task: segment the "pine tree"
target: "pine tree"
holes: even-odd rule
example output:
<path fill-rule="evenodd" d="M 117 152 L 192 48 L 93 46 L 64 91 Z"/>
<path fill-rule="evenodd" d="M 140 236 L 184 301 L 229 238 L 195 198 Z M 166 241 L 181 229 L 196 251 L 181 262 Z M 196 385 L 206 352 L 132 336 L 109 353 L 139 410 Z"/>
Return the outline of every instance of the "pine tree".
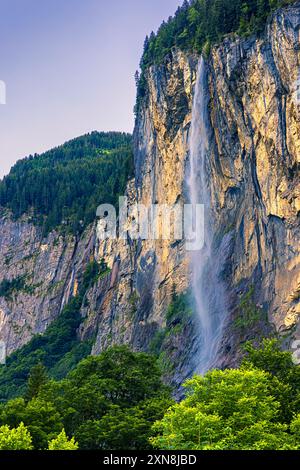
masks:
<path fill-rule="evenodd" d="M 136 87 L 138 88 L 140 77 L 140 75 L 138 69 L 135 73 L 134 77 L 135 79 Z"/>
<path fill-rule="evenodd" d="M 145 54 L 148 50 L 149 46 L 149 39 L 148 35 L 147 35 L 144 41 L 144 45 L 143 50 Z"/>
<path fill-rule="evenodd" d="M 41 363 L 39 363 L 31 369 L 28 380 L 26 393 L 25 396 L 26 400 L 29 401 L 37 396 L 41 388 L 48 380 L 48 378 L 45 366 Z"/>

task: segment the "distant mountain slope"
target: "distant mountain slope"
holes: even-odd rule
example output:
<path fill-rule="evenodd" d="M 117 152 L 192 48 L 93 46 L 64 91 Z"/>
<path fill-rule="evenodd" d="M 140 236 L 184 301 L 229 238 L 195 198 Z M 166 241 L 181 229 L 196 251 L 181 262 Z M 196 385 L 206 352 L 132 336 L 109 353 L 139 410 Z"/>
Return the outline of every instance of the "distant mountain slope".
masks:
<path fill-rule="evenodd" d="M 40 155 L 30 156 L 16 163 L 9 174 L 0 183 L 0 206 L 11 210 L 15 218 L 30 212 L 33 218 L 33 222 L 42 226 L 45 235 L 59 226 L 65 231 L 73 233 L 81 232 L 90 223 L 94 220 L 97 206 L 102 203 L 108 203 L 117 204 L 118 196 L 124 192 L 127 181 L 133 171 L 131 143 L 132 139 L 130 134 L 114 132 L 103 133 L 93 132 L 70 141 L 61 146 Z"/>

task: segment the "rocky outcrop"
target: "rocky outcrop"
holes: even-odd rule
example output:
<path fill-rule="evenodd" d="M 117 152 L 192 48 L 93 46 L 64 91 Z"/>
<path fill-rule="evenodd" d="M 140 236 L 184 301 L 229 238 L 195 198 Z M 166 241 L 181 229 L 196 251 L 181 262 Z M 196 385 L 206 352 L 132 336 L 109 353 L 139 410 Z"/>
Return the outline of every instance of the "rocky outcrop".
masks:
<path fill-rule="evenodd" d="M 235 325 L 236 319 L 244 313 L 239 307 L 240 297 L 254 286 L 252 303 L 264 317 L 267 312 L 269 323 L 261 333 L 268 334 L 272 327 L 279 332 L 288 330 L 292 338 L 299 336 L 299 181 L 300 131 L 295 92 L 299 61 L 300 4 L 276 12 L 270 20 L 263 35 L 247 39 L 229 38 L 213 49 L 207 62 L 210 103 L 210 152 L 206 168 L 210 189 L 215 228 L 215 245 L 219 247 L 231 240 L 223 275 L 230 295 L 230 315 L 224 337 L 220 365 L 234 364 L 239 352 L 239 341 L 251 336 L 251 331 L 241 335 Z M 133 200 L 146 204 L 172 204 L 185 200 L 185 180 L 188 157 L 188 138 L 191 119 L 192 98 L 198 58 L 175 50 L 161 66 L 151 67 L 147 73 L 148 95 L 140 109 L 135 130 L 135 154 L 136 176 Z M 118 278 L 104 302 L 102 314 L 98 318 L 98 333 L 94 351 L 99 352 L 109 342 L 126 341 L 138 348 L 147 348 L 155 331 L 165 325 L 165 315 L 174 283 L 179 294 L 189 287 L 189 261 L 182 243 L 143 241 L 129 241 L 108 250 L 100 246 L 100 256 L 108 257 L 110 265 L 118 262 Z M 197 340 L 191 324 L 174 343 L 168 353 L 175 364 L 179 379 L 188 374 Z M 186 356 L 181 352 L 180 344 L 186 344 Z M 256 335 L 256 328 L 253 324 L 252 337 Z"/>
<path fill-rule="evenodd" d="M 295 91 L 299 62 L 300 3 L 274 13 L 262 36 L 242 39 L 228 37 L 220 46 L 213 48 L 207 61 L 210 127 L 210 149 L 206 167 L 213 213 L 216 250 L 221 248 L 225 238 L 227 248 L 223 276 L 230 295 L 230 312 L 219 357 L 221 366 L 234 364 L 239 355 L 239 343 L 250 335 L 239 332 L 235 322 L 244 312 L 239 308 L 240 296 L 254 287 L 253 301 L 259 311 L 268 313 L 269 324 L 279 332 L 288 332 L 290 339 L 300 336 L 299 308 L 300 288 L 299 247 L 299 198 L 300 120 Z M 43 242 L 36 228 L 26 221 L 12 222 L 8 216 L 2 216 L 0 230 L 0 280 L 25 276 L 27 289 L 17 293 L 10 299 L 0 298 L 0 339 L 7 341 L 9 352 L 19 347 L 37 332 L 42 332 L 59 313 L 63 304 L 74 291 L 74 286 L 91 254 L 98 260 L 104 259 L 111 269 L 110 274 L 100 278 L 88 293 L 82 310 L 83 322 L 78 333 L 82 339 L 95 338 L 93 350 L 94 355 L 114 343 L 129 343 L 136 349 L 148 350 L 157 334 L 166 327 L 166 312 L 175 288 L 178 294 L 189 289 L 190 267 L 183 241 L 153 240 L 136 240 L 129 234 L 125 240 L 97 241 L 95 227 L 90 227 L 80 240 L 64 239 L 53 233 Z M 127 196 L 132 209 L 131 220 L 135 220 L 135 204 L 183 204 L 186 200 L 185 180 L 188 162 L 188 140 L 191 118 L 193 92 L 196 76 L 198 57 L 174 50 L 160 66 L 152 66 L 147 73 L 147 97 L 142 101 L 137 118 L 135 132 L 135 180 L 129 183 Z M 172 379 L 177 385 L 197 368 L 193 360 L 197 347 L 196 319 L 190 318 L 167 342 L 166 356 L 172 363 Z M 257 333 L 253 324 L 252 336 Z"/>
<path fill-rule="evenodd" d="M 0 340 L 5 341 L 8 354 L 26 344 L 34 334 L 43 333 L 47 327 L 58 315 L 71 296 L 76 294 L 77 280 L 81 278 L 85 266 L 93 253 L 95 235 L 93 229 L 87 230 L 80 240 L 70 237 L 63 237 L 53 231 L 45 240 L 41 235 L 40 230 L 25 218 L 14 222 L 9 215 L 2 213 L 0 220 L 0 282 L 19 280 L 18 286 L 0 298 Z"/>
<path fill-rule="evenodd" d="M 230 272 L 228 278 L 232 287 L 244 289 L 253 283 L 256 301 L 268 312 L 269 320 L 279 332 L 298 328 L 300 311 L 299 296 L 300 269 L 299 260 L 299 235 L 300 187 L 299 174 L 300 152 L 300 120 L 295 93 L 295 87 L 300 64 L 299 46 L 300 8 L 300 4 L 277 12 L 270 21 L 263 36 L 257 39 L 226 41 L 219 47 L 214 49 L 209 64 L 209 83 L 211 99 L 211 123 L 213 131 L 213 146 L 209 163 L 209 175 L 211 183 L 211 196 L 215 213 L 216 232 L 227 231 L 232 232 L 232 252 L 229 261 Z"/>

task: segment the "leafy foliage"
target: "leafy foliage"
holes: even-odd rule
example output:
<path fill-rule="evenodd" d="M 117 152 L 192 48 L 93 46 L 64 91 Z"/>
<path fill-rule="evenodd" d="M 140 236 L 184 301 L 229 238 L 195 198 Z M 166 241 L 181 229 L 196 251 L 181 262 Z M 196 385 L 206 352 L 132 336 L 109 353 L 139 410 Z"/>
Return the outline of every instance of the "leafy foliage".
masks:
<path fill-rule="evenodd" d="M 0 183 L 0 206 L 10 209 L 16 218 L 31 212 L 33 222 L 42 226 L 44 234 L 58 227 L 64 232 L 78 233 L 94 220 L 98 205 L 105 203 L 117 205 L 119 195 L 123 195 L 128 179 L 133 174 L 133 161 L 131 143 L 132 138 L 129 134 L 113 132 L 103 133 L 94 132 L 68 142 L 61 146 L 40 155 L 30 156 L 16 163 L 9 174 Z"/>
<path fill-rule="evenodd" d="M 0 450 L 32 450 L 32 440 L 29 432 L 26 428 L 22 422 L 18 427 L 14 429 L 10 429 L 10 427 L 6 425 L 0 427 Z"/>
<path fill-rule="evenodd" d="M 193 0 L 189 2 L 185 0 L 182 6 L 178 8 L 174 16 L 169 18 L 167 22 L 163 22 L 158 30 L 157 34 L 152 33 L 149 39 L 147 36 L 144 45 L 144 53 L 141 62 L 141 68 L 143 69 L 155 63 L 159 63 L 170 51 L 173 47 L 177 47 L 183 50 L 202 52 L 203 46 L 207 47 L 207 43 L 214 43 L 221 40 L 224 36 L 231 33 L 248 34 L 261 30 L 263 28 L 269 14 L 274 10 L 280 7 L 288 4 L 295 3 L 296 0 L 236 0 L 233 2 L 229 0 Z"/>
<path fill-rule="evenodd" d="M 190 298 L 189 293 L 182 294 L 178 295 L 174 292 L 172 299 L 172 301 L 169 306 L 166 314 L 167 324 L 170 328 L 174 323 L 175 325 L 181 322 L 185 319 L 191 317 L 193 311 Z"/>
<path fill-rule="evenodd" d="M 63 429 L 61 433 L 54 439 L 50 441 L 48 446 L 48 450 L 55 450 L 53 451 L 60 450 L 66 450 L 73 451 L 78 449 L 78 444 L 76 443 L 74 438 L 68 439 L 64 429 Z"/>
<path fill-rule="evenodd" d="M 59 316 L 47 329 L 43 335 L 36 335 L 29 343 L 12 354 L 7 359 L 6 365 L 0 367 L 0 398 L 5 399 L 13 397 L 25 391 L 28 375 L 33 366 L 41 362 L 45 365 L 51 374 L 51 369 L 57 365 L 64 357 L 68 353 L 79 344 L 76 334 L 78 328 L 82 320 L 79 310 L 81 305 L 77 297 L 72 299 Z"/>
<path fill-rule="evenodd" d="M 254 292 L 254 288 L 252 287 L 243 295 L 240 300 L 239 307 L 240 315 L 235 319 L 234 326 L 245 332 L 246 332 L 260 322 L 264 322 L 267 323 L 267 316 L 265 312 L 254 303 L 253 298 Z"/>
<path fill-rule="evenodd" d="M 38 395 L 28 401 L 23 398 L 16 398 L 0 406 L 0 424 L 16 428 L 22 422 L 31 434 L 34 449 L 47 449 L 49 441 L 49 449 L 73 450 L 78 444 L 80 449 L 141 449 L 150 448 L 149 440 L 153 422 L 162 418 L 163 414 L 172 403 L 169 389 L 162 383 L 159 369 L 155 357 L 142 353 L 133 353 L 126 347 L 115 347 L 103 353 L 98 357 L 90 357 L 84 360 L 61 382 L 50 380 L 39 389 Z M 31 373 L 31 380 L 36 374 L 36 367 Z"/>
<path fill-rule="evenodd" d="M 6 425 L 16 428 L 20 423 L 24 423 L 32 438 L 32 442 L 35 449 L 42 449 L 47 447 L 48 441 L 56 437 L 63 427 L 61 418 L 53 404 L 37 397 L 28 402 L 27 402 L 22 398 L 17 398 L 8 402 L 8 403 L 0 409 L 0 422 Z"/>
<path fill-rule="evenodd" d="M 275 339 L 270 340 L 264 339 L 259 350 L 250 343 L 246 344 L 245 349 L 247 356 L 244 360 L 243 367 L 253 367 L 268 372 L 272 377 L 272 394 L 281 405 L 279 413 L 283 422 L 290 422 L 294 415 L 300 412 L 300 368 L 294 364 L 290 353 L 286 351 L 281 351 L 279 341 Z"/>
<path fill-rule="evenodd" d="M 152 444 L 159 449 L 190 450 L 295 450 L 300 448 L 299 435 L 299 389 L 298 380 L 299 368 L 293 364 L 290 353 L 280 351 L 278 343 L 272 340 L 265 340 L 261 348 L 257 349 L 247 344 L 248 356 L 240 370 L 216 370 L 208 372 L 204 377 L 197 376 L 186 382 L 187 396 L 181 403 L 175 405 L 168 410 L 163 419 L 155 423 L 153 430 L 156 435 L 150 439 Z"/>
<path fill-rule="evenodd" d="M 85 290 L 89 288 L 93 284 L 100 278 L 104 277 L 110 273 L 110 270 L 106 263 L 104 259 L 101 259 L 99 263 L 97 261 L 93 260 L 88 264 L 84 273 L 83 278 L 83 283 Z"/>
<path fill-rule="evenodd" d="M 1 445 L 1 429 L 5 435 L 20 428 L 26 432 L 28 448 L 58 450 L 92 449 L 111 450 L 132 450 L 156 448 L 170 450 L 300 450 L 300 415 L 298 375 L 300 369 L 293 364 L 290 353 L 281 351 L 278 343 L 273 340 L 265 340 L 258 350 L 248 343 L 246 347 L 248 354 L 241 368 L 236 370 L 213 370 L 203 376 L 196 376 L 185 384 L 186 398 L 179 403 L 174 403 L 170 396 L 170 390 L 161 382 L 161 374 L 156 357 L 141 353 L 134 353 L 124 346 L 114 347 L 98 356 L 85 359 L 61 381 L 49 380 L 39 387 L 38 394 L 28 401 L 20 397 L 0 405 L 0 449 Z M 24 448 L 22 441 L 8 441 L 4 439 L 4 444 L 15 449 Z M 30 378 L 43 375 L 35 368 L 31 373 Z"/>
<path fill-rule="evenodd" d="M 41 388 L 48 380 L 48 378 L 45 366 L 41 363 L 39 363 L 31 369 L 28 380 L 26 393 L 25 397 L 28 401 L 36 397 L 37 397 L 38 394 Z"/>
<path fill-rule="evenodd" d="M 19 277 L 10 280 L 6 279 L 2 280 L 0 284 L 0 297 L 4 297 L 6 300 L 10 300 L 14 292 L 18 292 L 24 289 L 25 287 L 25 282 L 24 277 L 19 276 Z"/>
<path fill-rule="evenodd" d="M 154 429 L 160 435 L 152 439 L 152 443 L 161 449 L 218 450 L 250 450 L 291 448 L 297 444 L 287 433 L 287 426 L 276 422 L 279 405 L 271 394 L 268 374 L 254 369 L 252 370 L 233 370 L 209 372 L 205 377 L 196 377 L 185 385 L 189 388 L 189 396 L 182 402 L 171 409 L 165 416 L 162 421 L 156 424 Z"/>

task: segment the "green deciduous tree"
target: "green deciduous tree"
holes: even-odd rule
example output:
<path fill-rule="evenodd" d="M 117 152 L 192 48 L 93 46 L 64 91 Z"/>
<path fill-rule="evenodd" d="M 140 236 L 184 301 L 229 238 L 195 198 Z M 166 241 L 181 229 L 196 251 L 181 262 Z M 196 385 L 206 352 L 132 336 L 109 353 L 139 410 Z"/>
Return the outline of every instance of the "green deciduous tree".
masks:
<path fill-rule="evenodd" d="M 104 438 L 105 433 L 112 437 L 111 445 L 125 442 L 126 422 L 130 421 L 140 428 L 139 443 L 143 442 L 147 447 L 152 424 L 155 420 L 160 418 L 171 403 L 170 390 L 161 382 L 161 373 L 155 357 L 142 353 L 134 353 L 126 347 L 114 347 L 97 357 L 90 357 L 82 361 L 75 370 L 70 373 L 67 378 L 59 384 L 52 382 L 47 385 L 42 393 L 43 400 L 52 401 L 63 418 L 63 422 L 67 433 L 71 435 L 75 434 L 81 448 L 108 448 L 109 437 Z M 118 416 L 120 431 L 117 436 L 111 430 L 117 420 L 116 416 Z M 96 434 L 88 435 L 87 428 L 91 430 L 97 429 L 97 438 L 93 439 Z M 129 445 L 135 447 L 134 439 Z M 99 426 L 101 427 L 101 433 L 98 432 Z M 131 432 L 128 427 L 127 434 Z"/>
<path fill-rule="evenodd" d="M 16 428 L 11 429 L 9 426 L 5 425 L 0 427 L 0 450 L 33 450 L 32 441 L 29 431 L 26 428 L 23 423 L 19 423 L 21 424 Z"/>
<path fill-rule="evenodd" d="M 48 441 L 56 436 L 63 428 L 62 420 L 60 415 L 53 403 L 45 401 L 38 397 L 27 402 L 22 398 L 11 400 L 0 409 L 0 423 L 16 428 L 20 423 L 24 423 L 31 435 L 33 445 L 35 449 L 44 449 L 47 447 Z"/>
<path fill-rule="evenodd" d="M 160 370 L 155 357 L 144 353 L 135 353 L 125 346 L 111 348 L 97 357 L 90 357 L 82 361 L 65 379 L 58 382 L 53 379 L 41 382 L 37 380 L 38 387 L 33 387 L 34 397 L 29 400 L 18 398 L 0 405 L 0 424 L 7 425 L 15 428 L 23 421 L 32 437 L 32 442 L 35 449 L 46 449 L 50 440 L 53 448 L 62 447 L 65 437 L 61 432 L 64 428 L 67 435 L 76 439 L 80 449 L 145 449 L 150 447 L 149 440 L 153 423 L 162 418 L 164 413 L 173 402 L 170 396 L 170 390 L 162 383 Z"/>
<path fill-rule="evenodd" d="M 216 371 L 209 372 L 203 377 L 196 377 L 186 382 L 187 398 L 180 403 L 173 406 L 165 415 L 163 419 L 155 424 L 154 431 L 158 435 L 150 439 L 153 445 L 161 449 L 220 450 L 218 449 L 228 450 L 293 449 L 297 448 L 295 437 L 288 433 L 288 425 L 277 422 L 280 404 L 272 395 L 272 376 L 263 370 L 251 369 Z M 297 420 L 293 428 L 297 433 Z"/>
<path fill-rule="evenodd" d="M 267 372 L 271 374 L 273 378 L 272 383 L 272 394 L 281 405 L 279 413 L 280 420 L 284 422 L 289 423 L 294 416 L 300 409 L 300 368 L 294 364 L 290 352 L 286 351 L 282 351 L 279 340 L 274 339 L 264 339 L 259 349 L 250 343 L 246 344 L 245 349 L 247 355 L 243 362 L 243 366 L 247 368 L 254 367 Z"/>
<path fill-rule="evenodd" d="M 69 439 L 66 434 L 64 428 L 61 433 L 55 438 L 49 442 L 48 449 L 49 450 L 55 450 L 53 451 L 62 450 L 68 450 L 72 451 L 78 449 L 78 444 L 76 443 L 74 438 Z"/>

